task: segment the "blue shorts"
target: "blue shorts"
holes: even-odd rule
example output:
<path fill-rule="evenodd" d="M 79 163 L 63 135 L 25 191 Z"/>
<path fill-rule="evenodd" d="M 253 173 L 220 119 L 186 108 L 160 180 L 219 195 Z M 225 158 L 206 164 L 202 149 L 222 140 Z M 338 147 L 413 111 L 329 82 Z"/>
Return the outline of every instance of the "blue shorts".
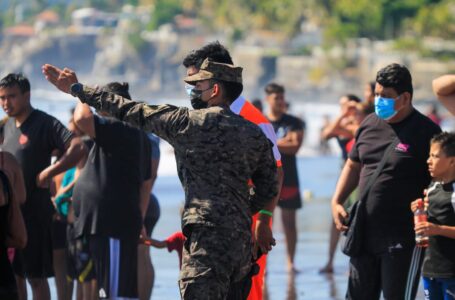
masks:
<path fill-rule="evenodd" d="M 433 278 L 423 277 L 424 292 L 425 296 L 425 300 L 455 300 L 455 278 Z"/>

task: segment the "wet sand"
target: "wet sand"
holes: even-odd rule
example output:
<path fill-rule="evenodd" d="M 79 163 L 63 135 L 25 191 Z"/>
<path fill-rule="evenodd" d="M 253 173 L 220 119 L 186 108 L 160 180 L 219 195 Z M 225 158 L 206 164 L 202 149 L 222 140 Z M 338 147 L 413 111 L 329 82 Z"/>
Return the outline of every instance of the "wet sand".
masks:
<path fill-rule="evenodd" d="M 331 222 L 329 198 L 334 189 L 339 171 L 339 159 L 335 157 L 299 157 L 298 164 L 301 185 L 303 194 L 310 194 L 303 191 L 310 190 L 315 198 L 305 200 L 303 208 L 298 211 L 298 227 L 299 233 L 296 257 L 296 266 L 300 272 L 293 276 L 289 275 L 286 269 L 286 252 L 284 235 L 281 226 L 279 210 L 275 213 L 274 234 L 277 244 L 269 255 L 266 279 L 268 295 L 270 300 L 292 299 L 325 300 L 344 299 L 347 286 L 348 258 L 338 250 L 334 262 L 334 273 L 330 275 L 319 274 L 319 269 L 326 263 L 328 250 L 329 231 Z M 177 176 L 173 175 L 175 171 L 175 162 L 173 158 L 160 163 L 160 169 L 165 168 L 173 172 L 158 177 L 154 190 L 159 200 L 161 208 L 161 215 L 152 236 L 157 239 L 164 239 L 176 231 L 180 231 L 180 222 L 179 209 L 183 202 L 183 191 Z M 177 284 L 179 268 L 177 252 L 168 253 L 167 249 L 151 249 L 156 276 L 152 299 L 163 300 L 180 299 Z M 54 280 L 50 279 L 52 299 L 57 299 L 55 289 Z M 423 299 L 421 287 L 419 290 L 418 300 Z"/>

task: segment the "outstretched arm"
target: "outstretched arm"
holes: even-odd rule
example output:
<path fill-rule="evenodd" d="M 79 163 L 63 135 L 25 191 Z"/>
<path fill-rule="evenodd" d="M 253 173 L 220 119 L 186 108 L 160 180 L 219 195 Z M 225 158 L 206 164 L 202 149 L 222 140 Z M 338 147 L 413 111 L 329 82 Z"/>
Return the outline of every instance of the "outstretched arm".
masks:
<path fill-rule="evenodd" d="M 148 105 L 144 103 L 130 100 L 98 88 L 92 88 L 84 85 L 82 90 L 75 95 L 83 102 L 101 111 L 107 112 L 112 116 L 145 130 L 150 131 L 163 138 L 172 144 L 183 137 L 189 125 L 189 110 L 186 108 L 180 108 L 170 105 Z M 76 74 L 71 70 L 66 68 L 62 70 L 52 65 L 47 64 L 43 66 L 43 72 L 47 80 L 54 85 L 60 90 L 66 93 L 70 93 L 71 86 L 78 82 Z"/>

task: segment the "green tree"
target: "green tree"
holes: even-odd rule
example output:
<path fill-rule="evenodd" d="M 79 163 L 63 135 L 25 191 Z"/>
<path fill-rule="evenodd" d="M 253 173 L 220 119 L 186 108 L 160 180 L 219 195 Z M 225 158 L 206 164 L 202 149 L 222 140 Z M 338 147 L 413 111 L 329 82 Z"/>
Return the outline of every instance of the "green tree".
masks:
<path fill-rule="evenodd" d="M 171 23 L 176 15 L 181 14 L 183 11 L 182 4 L 182 0 L 156 0 L 154 4 L 154 8 L 152 13 L 151 20 L 147 27 L 151 30 L 157 29 L 160 26 L 166 23 Z"/>
<path fill-rule="evenodd" d="M 450 39 L 455 36 L 455 17 L 453 14 L 453 10 L 455 10 L 455 2 L 453 1 L 447 0 L 440 3 L 435 3 L 421 7 L 416 17 L 411 22 L 411 27 L 418 35 L 425 36 L 435 36 Z"/>

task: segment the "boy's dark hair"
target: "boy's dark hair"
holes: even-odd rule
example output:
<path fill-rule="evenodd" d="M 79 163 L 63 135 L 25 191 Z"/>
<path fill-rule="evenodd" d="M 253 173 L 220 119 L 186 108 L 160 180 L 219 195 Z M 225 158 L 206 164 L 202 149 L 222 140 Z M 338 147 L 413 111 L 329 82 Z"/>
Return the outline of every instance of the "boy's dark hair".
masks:
<path fill-rule="evenodd" d="M 272 83 L 267 84 L 265 88 L 264 89 L 266 94 L 269 95 L 274 93 L 283 94 L 285 93 L 285 89 L 284 86 L 272 82 Z"/>
<path fill-rule="evenodd" d="M 22 93 L 30 92 L 30 83 L 28 79 L 21 73 L 11 73 L 1 79 L 0 84 L 0 88 L 9 88 L 13 87 L 17 85 Z"/>
<path fill-rule="evenodd" d="M 129 84 L 126 82 L 121 83 L 117 82 L 112 82 L 107 84 L 102 88 L 107 91 L 115 94 L 128 99 L 131 99 L 131 95 L 129 93 Z"/>
<path fill-rule="evenodd" d="M 223 97 L 230 103 L 234 102 L 241 94 L 243 90 L 243 83 L 222 81 L 214 79 L 211 79 L 210 83 L 213 87 L 213 84 L 217 84 L 221 85 L 222 89 Z"/>
<path fill-rule="evenodd" d="M 407 67 L 403 65 L 399 64 L 393 63 L 379 70 L 376 77 L 376 82 L 387 88 L 392 88 L 400 95 L 405 92 L 409 92 L 412 100 L 413 92 L 412 77 Z"/>
<path fill-rule="evenodd" d="M 440 145 L 441 149 L 444 153 L 446 156 L 451 157 L 455 156 L 455 133 L 449 132 L 441 132 L 433 137 L 431 140 L 431 144 L 432 144 L 436 143 Z"/>
<path fill-rule="evenodd" d="M 183 60 L 182 64 L 186 68 L 194 66 L 199 69 L 204 60 L 207 58 L 215 62 L 229 64 L 233 65 L 233 62 L 229 52 L 226 48 L 217 41 L 215 41 L 206 45 L 199 49 L 191 51 Z"/>
<path fill-rule="evenodd" d="M 361 99 L 357 96 L 353 94 L 348 94 L 344 96 L 350 101 L 353 101 L 359 103 L 361 102 Z"/>

